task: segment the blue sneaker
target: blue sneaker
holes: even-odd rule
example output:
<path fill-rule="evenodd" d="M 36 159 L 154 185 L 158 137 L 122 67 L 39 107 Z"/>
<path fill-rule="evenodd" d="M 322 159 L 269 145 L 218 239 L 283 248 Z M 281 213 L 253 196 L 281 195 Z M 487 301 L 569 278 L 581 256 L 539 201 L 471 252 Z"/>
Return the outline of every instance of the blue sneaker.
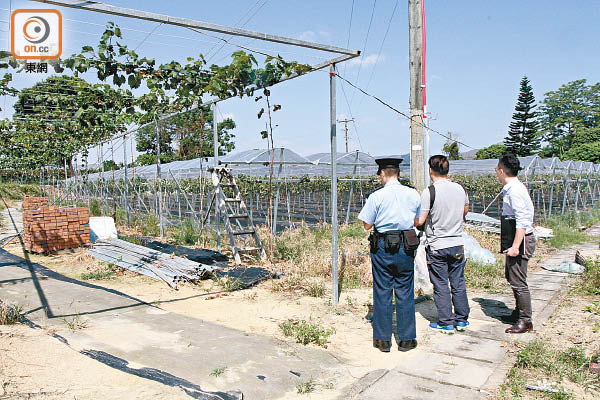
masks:
<path fill-rule="evenodd" d="M 438 323 L 430 323 L 429 326 L 431 329 L 447 334 L 454 334 L 454 326 L 450 325 L 441 325 Z"/>
<path fill-rule="evenodd" d="M 466 330 L 469 326 L 471 324 L 467 321 L 461 321 L 456 324 L 456 330 L 461 332 Z"/>

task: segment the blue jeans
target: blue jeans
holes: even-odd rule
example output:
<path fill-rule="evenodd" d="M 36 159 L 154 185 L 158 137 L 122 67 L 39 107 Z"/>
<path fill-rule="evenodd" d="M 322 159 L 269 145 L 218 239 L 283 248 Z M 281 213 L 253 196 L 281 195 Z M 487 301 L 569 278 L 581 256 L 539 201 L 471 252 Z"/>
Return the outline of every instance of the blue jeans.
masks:
<path fill-rule="evenodd" d="M 391 340 L 392 332 L 392 293 L 395 294 L 398 340 L 404 340 L 416 339 L 416 329 L 414 295 L 414 259 L 406 255 L 402 246 L 396 254 L 386 253 L 384 249 L 384 240 L 380 238 L 377 252 L 371 254 L 373 277 L 373 338 L 381 340 Z"/>
<path fill-rule="evenodd" d="M 438 321 L 440 325 L 455 325 L 459 322 L 466 322 L 470 311 L 466 290 L 466 286 L 464 276 L 464 270 L 466 262 L 463 245 L 437 250 L 432 250 L 427 246 L 426 251 L 427 260 L 430 279 L 434 287 L 434 299 L 438 312 Z M 449 290 L 448 280 L 450 283 L 451 290 Z"/>

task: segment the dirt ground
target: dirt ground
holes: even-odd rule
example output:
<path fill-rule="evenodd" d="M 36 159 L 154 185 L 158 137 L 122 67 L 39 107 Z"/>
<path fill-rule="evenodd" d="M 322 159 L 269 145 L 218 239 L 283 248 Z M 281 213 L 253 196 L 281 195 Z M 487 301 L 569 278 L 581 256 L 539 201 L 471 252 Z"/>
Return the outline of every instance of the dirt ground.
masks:
<path fill-rule="evenodd" d="M 372 327 L 365 319 L 372 296 L 370 288 L 342 290 L 339 307 L 331 307 L 331 291 L 327 290 L 323 297 L 316 298 L 291 291 L 281 292 L 273 289 L 281 280 L 266 281 L 252 288 L 233 292 L 223 292 L 221 286 L 213 280 L 202 281 L 199 285 L 184 284 L 175 292 L 164 283 L 126 271 L 115 279 L 89 281 L 122 292 L 169 311 L 221 324 L 245 332 L 270 336 L 289 341 L 282 333 L 279 324 L 289 319 L 301 319 L 314 322 L 325 328 L 335 328 L 335 332 L 329 339 L 326 350 L 336 358 L 349 373 L 336 382 L 335 389 L 326 389 L 329 382 L 318 382 L 314 393 L 309 398 L 333 398 L 342 393 L 341 389 L 370 371 L 380 368 L 392 368 L 400 362 L 403 356 L 402 352 L 392 352 L 384 357 L 372 348 Z M 106 266 L 86 254 L 83 248 L 48 256 L 29 254 L 30 259 L 71 278 L 80 279 L 82 273 L 104 270 Z M 417 329 L 421 343 L 426 343 L 426 335 L 430 334 L 426 328 L 427 320 L 417 315 Z M 94 376 L 86 373 L 84 377 L 70 377 L 75 387 Z M 12 244 L 5 249 L 19 256 L 23 255 L 20 245 Z M 13 355 L 19 354 L 19 341 L 13 341 L 11 346 L 16 346 Z M 51 339 L 41 338 L 42 332 L 35 331 L 34 335 L 44 342 Z M 21 383 L 26 385 L 26 381 L 14 381 L 22 391 Z M 69 358 L 68 354 L 56 355 L 62 359 Z M 48 374 L 61 368 L 46 369 Z M 329 288 L 328 281 L 322 280 L 323 285 Z M 21 335 L 28 329 L 18 329 Z M 73 357 L 82 357 L 73 351 Z M 36 341 L 36 346 L 44 346 Z M 60 386 L 70 388 L 70 384 Z M 54 345 L 53 350 L 60 351 Z M 82 323 L 87 323 L 82 316 Z M 48 361 L 54 357 L 49 355 Z M 35 379 L 40 382 L 40 376 Z"/>
<path fill-rule="evenodd" d="M 100 391 L 103 399 L 147 399 L 152 398 L 189 399 L 188 395 L 179 387 L 171 387 L 127 373 L 98 362 L 65 345 L 42 329 L 32 329 L 25 325 L 0 326 L 0 399 L 98 399 Z"/>
<path fill-rule="evenodd" d="M 197 285 L 183 284 L 176 292 L 162 282 L 119 269 L 113 279 L 90 280 L 95 284 L 119 291 L 172 312 L 224 325 L 245 332 L 270 336 L 289 341 L 282 333 L 279 324 L 289 319 L 302 319 L 316 323 L 324 328 L 334 328 L 335 332 L 329 339 L 326 350 L 338 360 L 347 373 L 331 388 L 329 382 L 316 382 L 315 392 L 308 396 L 295 393 L 292 397 L 316 399 L 337 397 L 343 388 L 372 370 L 383 368 L 390 369 L 402 362 L 403 353 L 394 351 L 383 357 L 371 347 L 372 327 L 365 319 L 372 296 L 371 288 L 342 289 L 339 306 L 331 307 L 330 280 L 314 278 L 314 282 L 325 287 L 325 293 L 320 297 L 310 297 L 305 292 L 279 289 L 283 280 L 269 280 L 249 289 L 226 293 L 217 281 L 206 280 Z M 187 396 L 178 389 L 166 387 L 100 365 L 64 345 L 41 330 L 33 330 L 20 325 L 0 329 L 0 347 L 7 353 L 0 363 L 0 367 L 8 372 L 2 383 L 5 387 L 0 399 L 10 398 L 17 388 L 20 393 L 36 393 L 31 398 L 93 398 L 96 391 L 88 382 L 95 381 L 99 375 L 106 384 L 106 398 L 121 398 L 126 393 L 138 393 L 138 398 L 177 398 Z M 83 274 L 106 270 L 107 266 L 86 254 L 84 248 L 50 255 L 29 254 L 30 259 L 66 276 L 80 280 Z M 427 327 L 428 321 L 417 313 L 417 330 L 419 343 L 425 346 L 431 333 Z M 8 252 L 23 257 L 21 245 L 14 243 L 5 247 Z M 65 325 L 50 333 L 59 334 L 69 328 Z M 65 377 L 61 371 L 77 371 Z M 84 326 L 86 322 L 83 317 L 81 322 Z"/>
<path fill-rule="evenodd" d="M 536 327 L 536 337 L 545 343 L 549 344 L 554 351 L 565 350 L 574 346 L 580 346 L 586 349 L 586 353 L 589 357 L 600 352 L 600 315 L 585 311 L 585 306 L 593 303 L 593 301 L 598 301 L 598 297 L 577 295 L 572 291 L 562 296 L 559 305 L 547 322 L 542 327 Z M 567 378 L 560 380 L 555 376 L 550 376 L 539 370 L 519 370 L 524 373 L 527 384 L 539 386 L 549 386 L 552 382 L 556 382 L 555 388 L 562 388 L 573 397 L 567 398 L 578 399 L 600 399 L 600 391 L 586 390 L 584 385 L 573 383 Z M 509 388 L 504 398 L 499 391 L 496 396 L 500 399 L 512 398 L 529 399 L 552 398 L 562 398 L 534 391 L 523 389 L 519 395 L 511 394 Z M 514 346 L 510 351 L 518 352 L 523 346 Z M 507 378 L 507 384 L 510 384 L 510 378 Z"/>

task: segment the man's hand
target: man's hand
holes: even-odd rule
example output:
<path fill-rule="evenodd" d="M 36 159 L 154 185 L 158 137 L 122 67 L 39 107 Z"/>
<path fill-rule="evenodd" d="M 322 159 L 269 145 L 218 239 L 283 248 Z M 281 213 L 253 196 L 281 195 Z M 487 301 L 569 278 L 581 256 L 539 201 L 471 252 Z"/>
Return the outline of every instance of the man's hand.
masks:
<path fill-rule="evenodd" d="M 513 246 L 508 249 L 504 251 L 504 254 L 511 257 L 517 257 L 519 254 L 519 248 Z"/>
<path fill-rule="evenodd" d="M 366 231 L 370 231 L 373 227 L 373 225 L 367 223 L 363 221 L 362 221 L 363 223 L 363 227 Z"/>

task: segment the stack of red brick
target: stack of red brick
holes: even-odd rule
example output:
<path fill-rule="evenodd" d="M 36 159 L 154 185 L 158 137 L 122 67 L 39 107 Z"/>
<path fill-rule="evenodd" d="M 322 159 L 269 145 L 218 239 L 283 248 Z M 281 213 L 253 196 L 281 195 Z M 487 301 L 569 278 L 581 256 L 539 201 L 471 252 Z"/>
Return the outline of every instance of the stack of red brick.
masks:
<path fill-rule="evenodd" d="M 25 210 L 35 210 L 39 208 L 48 204 L 48 198 L 46 197 L 25 197 L 22 205 L 22 209 Z"/>
<path fill-rule="evenodd" d="M 24 210 L 23 214 L 24 236 L 25 249 L 35 253 L 39 253 L 79 247 L 90 244 L 89 211 L 87 208 L 61 208 L 57 206 L 44 206 L 34 210 Z"/>

